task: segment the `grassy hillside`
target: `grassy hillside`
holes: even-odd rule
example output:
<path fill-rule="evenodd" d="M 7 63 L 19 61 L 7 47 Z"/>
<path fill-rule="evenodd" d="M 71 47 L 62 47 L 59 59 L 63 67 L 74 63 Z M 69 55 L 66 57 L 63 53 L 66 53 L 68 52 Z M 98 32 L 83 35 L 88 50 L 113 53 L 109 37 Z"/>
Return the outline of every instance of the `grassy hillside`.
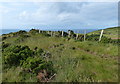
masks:
<path fill-rule="evenodd" d="M 103 35 L 110 38 L 114 39 L 118 39 L 118 29 L 120 29 L 120 27 L 114 27 L 110 28 L 104 29 L 104 31 Z M 99 31 L 90 32 L 89 34 L 100 34 L 101 30 L 97 30 Z"/>
<path fill-rule="evenodd" d="M 19 35 L 12 36 L 12 34 L 10 34 L 4 36 L 9 36 L 2 41 L 3 42 L 7 45 L 7 44 L 11 44 L 3 50 L 3 56 L 5 56 L 7 57 L 5 53 L 7 53 L 11 48 L 9 47 L 17 45 L 26 46 L 28 46 L 29 47 L 31 51 L 35 52 L 39 50 L 37 49 L 41 49 L 45 52 L 50 54 L 51 55 L 46 54 L 44 60 L 48 62 L 51 61 L 53 65 L 51 66 L 54 70 L 53 74 L 49 77 L 48 78 L 50 79 L 49 82 L 117 82 L 118 80 L 118 60 L 117 62 L 118 56 L 118 46 L 114 44 L 108 43 L 103 43 L 96 41 L 84 41 L 76 40 L 72 38 L 64 37 L 51 36 L 41 33 L 31 33 L 29 32 L 24 34 L 29 36 L 27 37 L 22 37 L 18 34 Z M 24 71 L 24 67 L 20 65 L 16 66 L 9 66 L 8 68 L 6 64 L 3 64 L 5 68 L 3 70 L 3 81 L 6 82 L 33 82 L 42 81 L 38 79 L 39 73 L 35 74 L 31 72 L 26 72 Z M 40 57 L 44 55 L 38 55 L 37 58 L 42 58 Z M 10 50 L 9 54 L 11 52 Z M 33 59 L 35 58 L 34 56 Z"/>

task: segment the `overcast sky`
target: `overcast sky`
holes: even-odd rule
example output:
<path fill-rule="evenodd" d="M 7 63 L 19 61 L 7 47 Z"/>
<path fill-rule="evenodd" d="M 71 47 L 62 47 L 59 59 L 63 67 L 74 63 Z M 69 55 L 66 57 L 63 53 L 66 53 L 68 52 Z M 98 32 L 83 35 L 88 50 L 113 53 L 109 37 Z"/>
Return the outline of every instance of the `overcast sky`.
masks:
<path fill-rule="evenodd" d="M 111 27 L 118 26 L 118 3 L 116 2 L 2 2 L 0 5 L 0 13 L 2 16 L 0 19 L 1 19 L 2 27 L 0 28 L 7 29 L 29 29 L 33 28 L 48 29 L 81 29 L 85 28 L 94 29 L 98 29 Z"/>

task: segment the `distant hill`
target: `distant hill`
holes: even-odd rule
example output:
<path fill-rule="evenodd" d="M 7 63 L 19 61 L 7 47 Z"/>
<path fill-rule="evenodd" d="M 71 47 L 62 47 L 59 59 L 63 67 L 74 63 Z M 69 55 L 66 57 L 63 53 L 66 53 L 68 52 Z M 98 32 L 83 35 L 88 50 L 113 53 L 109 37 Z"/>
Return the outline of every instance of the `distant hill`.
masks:
<path fill-rule="evenodd" d="M 112 39 L 118 39 L 118 30 L 120 27 L 114 27 L 110 28 L 104 29 L 104 31 L 103 35 L 108 37 Z M 98 31 L 95 31 L 88 33 L 89 35 L 92 34 L 100 34 L 101 30 L 96 30 Z M 119 39 L 120 39 L 120 38 L 119 37 Z"/>

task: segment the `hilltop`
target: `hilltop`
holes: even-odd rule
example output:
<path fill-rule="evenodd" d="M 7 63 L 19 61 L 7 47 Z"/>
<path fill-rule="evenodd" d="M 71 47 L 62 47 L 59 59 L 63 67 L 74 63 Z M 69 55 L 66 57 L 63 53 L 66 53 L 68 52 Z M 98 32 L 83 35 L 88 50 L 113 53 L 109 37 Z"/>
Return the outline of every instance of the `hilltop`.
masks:
<path fill-rule="evenodd" d="M 37 82 L 41 81 L 46 82 L 46 81 L 53 82 L 117 82 L 118 78 L 118 44 L 117 46 L 118 42 L 116 39 L 115 41 L 106 37 L 102 38 L 101 42 L 98 41 L 99 37 L 99 35 L 86 35 L 86 39 L 84 42 L 84 36 L 83 34 L 79 34 L 77 40 L 76 37 L 77 36 L 72 30 L 70 36 L 68 33 L 64 32 L 63 37 L 61 31 L 50 33 L 53 31 L 41 31 L 33 29 L 28 32 L 24 31 L 20 31 L 8 34 L 2 35 L 2 43 L 3 63 L 3 81 L 6 82 Z"/>
<path fill-rule="evenodd" d="M 114 39 L 118 39 L 118 31 L 120 28 L 120 27 L 110 27 L 112 28 L 108 28 L 104 29 L 104 31 L 103 35 L 109 38 Z M 96 30 L 98 31 L 94 31 L 87 34 L 100 34 L 101 30 Z"/>

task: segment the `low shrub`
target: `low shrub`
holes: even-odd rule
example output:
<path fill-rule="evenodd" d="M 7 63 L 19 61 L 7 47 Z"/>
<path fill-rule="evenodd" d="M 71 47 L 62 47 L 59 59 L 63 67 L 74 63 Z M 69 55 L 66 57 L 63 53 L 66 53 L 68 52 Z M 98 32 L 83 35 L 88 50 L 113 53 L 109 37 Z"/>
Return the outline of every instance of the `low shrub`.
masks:
<path fill-rule="evenodd" d="M 39 33 L 39 30 L 33 29 L 32 28 L 29 32 L 29 33 L 34 34 Z"/>
<path fill-rule="evenodd" d="M 11 46 L 9 47 L 4 49 L 3 55 L 4 63 L 10 66 L 14 65 L 15 66 L 19 65 L 21 60 L 25 60 L 27 57 L 32 56 L 34 55 L 32 54 L 34 54 L 32 50 L 29 50 L 31 49 L 27 46 L 22 46 L 24 47 L 20 46 Z"/>
<path fill-rule="evenodd" d="M 37 54 L 38 55 L 42 55 L 43 51 L 44 53 L 43 49 L 38 49 Z"/>
<path fill-rule="evenodd" d="M 10 43 L 8 43 L 2 42 L 2 50 L 3 50 L 9 46 L 10 46 Z"/>
<path fill-rule="evenodd" d="M 2 40 L 4 40 L 8 38 L 6 36 L 2 36 Z"/>
<path fill-rule="evenodd" d="M 20 31 L 12 33 L 10 33 L 11 37 L 16 37 L 20 35 L 26 34 L 27 32 L 23 30 L 20 30 Z"/>
<path fill-rule="evenodd" d="M 84 35 L 80 34 L 79 36 L 78 34 L 78 39 L 77 40 L 83 41 L 84 39 Z"/>
<path fill-rule="evenodd" d="M 54 71 L 52 66 L 53 66 L 51 61 L 48 61 L 41 56 L 45 56 L 47 55 L 48 57 L 49 53 L 51 55 L 50 53 L 43 51 L 43 49 L 38 49 L 35 51 L 31 50 L 28 46 L 24 46 L 16 45 L 17 46 L 13 46 L 5 47 L 5 48 L 3 52 L 3 64 L 5 65 L 4 69 L 11 68 L 11 67 L 15 67 L 19 66 L 23 68 L 23 72 L 24 70 L 26 74 L 26 70 L 29 74 L 29 72 L 32 73 L 36 74 L 36 75 L 42 70 L 46 70 L 49 75 L 53 73 Z"/>
<path fill-rule="evenodd" d="M 21 42 L 25 40 L 27 38 L 31 36 L 25 34 L 26 35 L 22 34 L 24 35 L 21 35 L 17 38 L 15 42 Z"/>
<path fill-rule="evenodd" d="M 22 67 L 26 70 L 36 74 L 39 72 L 41 72 L 39 71 L 44 69 L 48 71 L 52 71 L 50 70 L 52 66 L 50 65 L 53 65 L 49 62 L 46 62 L 46 61 L 40 58 L 34 57 L 29 57 L 26 59 L 27 60 L 22 63 Z"/>
<path fill-rule="evenodd" d="M 86 35 L 86 40 L 91 41 L 98 41 L 99 39 L 99 35 L 97 34 L 94 34 L 90 35 Z"/>

